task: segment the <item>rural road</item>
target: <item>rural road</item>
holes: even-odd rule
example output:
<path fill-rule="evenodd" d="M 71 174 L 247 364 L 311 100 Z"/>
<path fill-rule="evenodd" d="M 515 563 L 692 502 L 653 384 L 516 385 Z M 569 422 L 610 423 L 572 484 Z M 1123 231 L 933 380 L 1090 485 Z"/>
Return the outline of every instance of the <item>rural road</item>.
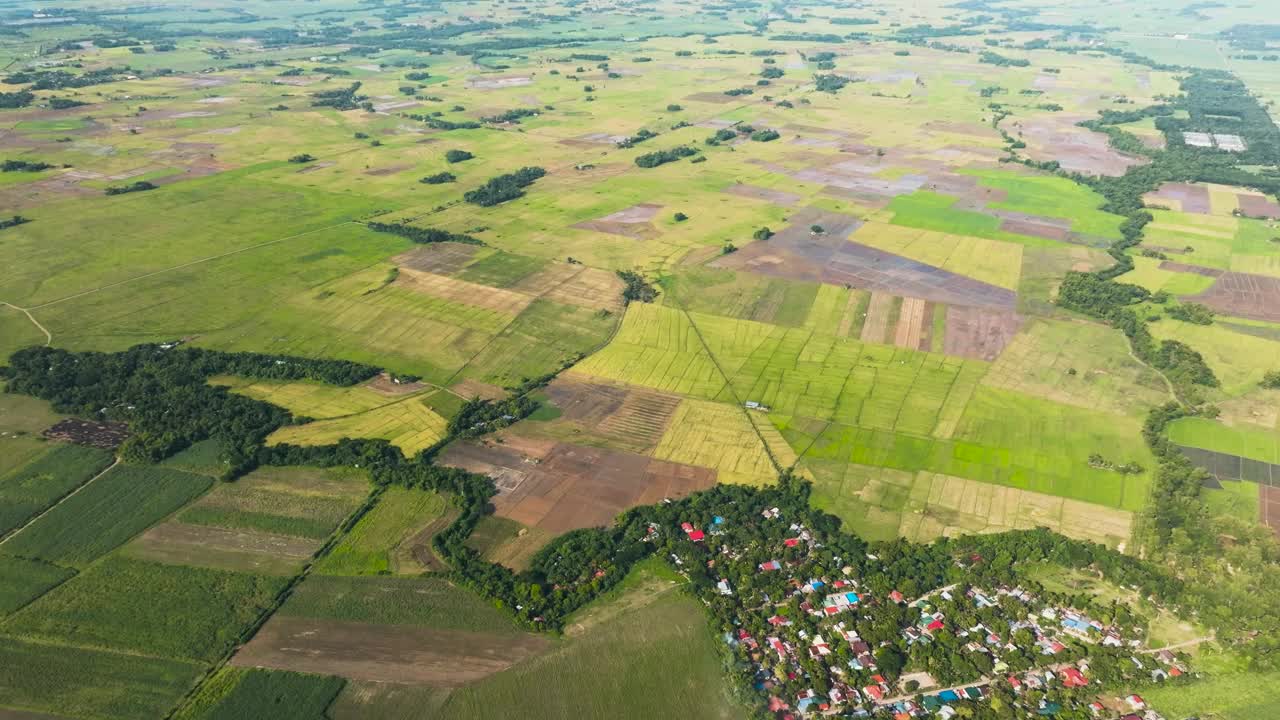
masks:
<path fill-rule="evenodd" d="M 50 331 L 37 321 L 28 309 L 11 304 L 11 303 L 0 301 L 0 304 L 22 313 L 41 331 L 46 335 L 46 346 L 51 345 L 53 337 Z"/>

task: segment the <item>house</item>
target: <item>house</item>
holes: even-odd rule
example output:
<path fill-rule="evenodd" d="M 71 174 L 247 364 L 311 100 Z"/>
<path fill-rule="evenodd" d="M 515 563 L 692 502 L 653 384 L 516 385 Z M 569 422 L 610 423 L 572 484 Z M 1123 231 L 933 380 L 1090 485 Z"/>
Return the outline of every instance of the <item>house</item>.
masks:
<path fill-rule="evenodd" d="M 704 541 L 705 537 L 704 531 L 700 530 L 695 530 L 687 534 L 689 538 L 692 542 L 700 542 Z"/>
<path fill-rule="evenodd" d="M 772 625 L 776 627 L 784 627 L 789 626 L 792 624 L 789 619 L 779 615 L 775 615 L 766 620 Z"/>
<path fill-rule="evenodd" d="M 789 538 L 784 540 L 784 546 L 791 548 L 797 547 L 801 541 L 797 538 Z"/>
<path fill-rule="evenodd" d="M 1174 654 L 1170 650 L 1166 649 L 1160 651 L 1157 655 L 1157 659 L 1164 664 L 1172 664 L 1176 658 Z"/>
<path fill-rule="evenodd" d="M 780 570 L 782 566 L 780 562 L 776 560 L 771 560 L 760 564 L 758 567 L 761 572 L 768 572 Z"/>
<path fill-rule="evenodd" d="M 681 528 L 684 532 L 689 533 L 694 531 L 695 527 L 691 523 L 687 522 L 681 522 Z"/>
<path fill-rule="evenodd" d="M 884 697 L 884 692 L 879 686 L 873 685 L 869 685 L 862 689 L 864 694 L 874 701 L 881 701 Z"/>
<path fill-rule="evenodd" d="M 1124 699 L 1131 709 L 1136 710 L 1140 710 L 1146 707 L 1145 701 L 1139 695 L 1133 694 Z"/>
<path fill-rule="evenodd" d="M 944 623 L 939 619 L 935 619 L 927 625 L 926 629 L 931 632 L 940 630 L 945 627 Z"/>
<path fill-rule="evenodd" d="M 1010 686 L 1016 693 L 1020 691 L 1022 687 L 1022 682 L 1015 676 L 1010 675 L 1007 679 Z"/>
<path fill-rule="evenodd" d="M 733 592 L 729 582 L 727 579 L 721 579 L 716 585 L 717 589 L 720 593 L 720 594 L 728 596 L 733 595 Z"/>
<path fill-rule="evenodd" d="M 1077 668 L 1069 667 L 1062 670 L 1061 674 L 1063 685 L 1069 688 L 1088 686 L 1088 681 Z"/>
<path fill-rule="evenodd" d="M 889 593 L 889 598 L 895 603 L 899 604 L 904 603 L 905 597 L 899 590 L 894 590 Z"/>
<path fill-rule="evenodd" d="M 1100 715 L 1104 712 L 1106 708 L 1099 702 L 1095 701 L 1087 705 L 1093 715 L 1096 717 Z"/>

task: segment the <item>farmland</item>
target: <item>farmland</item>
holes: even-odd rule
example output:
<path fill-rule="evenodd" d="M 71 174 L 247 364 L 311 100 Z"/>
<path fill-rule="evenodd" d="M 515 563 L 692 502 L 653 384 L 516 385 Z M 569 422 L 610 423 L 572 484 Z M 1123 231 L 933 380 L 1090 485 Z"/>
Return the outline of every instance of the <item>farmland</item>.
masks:
<path fill-rule="evenodd" d="M 1165 715 L 1265 716 L 1280 643 L 1280 194 L 1276 27 L 1266 2 L 1045 2 L 636 3 L 622 0 L 446 3 L 208 0 L 193 7 L 107 0 L 70 9 L 13 0 L 0 12 L 0 718 L 532 718 L 817 716 L 1120 717 L 1126 693 L 1140 691 Z M 1050 674 L 1035 693 L 1013 687 L 1050 667 L 1082 670 L 1079 689 Z M 1192 643 L 1133 672 L 1161 642 Z M 1056 617 L 1094 619 L 1065 632 Z"/>

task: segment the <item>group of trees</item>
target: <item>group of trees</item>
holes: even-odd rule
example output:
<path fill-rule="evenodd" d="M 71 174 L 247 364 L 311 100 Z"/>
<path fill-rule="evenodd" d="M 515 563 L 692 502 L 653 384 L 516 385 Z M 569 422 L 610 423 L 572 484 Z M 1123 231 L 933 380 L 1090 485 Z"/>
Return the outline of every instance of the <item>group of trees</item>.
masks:
<path fill-rule="evenodd" d="M 523 118 L 536 116 L 540 114 L 540 110 L 528 108 L 517 108 L 495 115 L 481 118 L 482 122 L 493 124 L 517 124 Z"/>
<path fill-rule="evenodd" d="M 470 152 L 459 149 L 451 149 L 446 152 L 445 157 L 446 161 L 451 164 L 455 164 L 461 162 L 472 159 L 476 156 Z"/>
<path fill-rule="evenodd" d="M 633 271 L 618 271 L 616 275 L 626 283 L 622 294 L 624 302 L 629 303 L 635 301 L 647 303 L 652 303 L 657 297 L 659 291 L 640 274 Z"/>
<path fill-rule="evenodd" d="M 657 151 L 637 156 L 634 161 L 636 165 L 642 168 L 652 168 L 684 158 L 696 155 L 698 151 L 694 148 L 686 146 L 680 146 L 667 150 Z"/>
<path fill-rule="evenodd" d="M 538 179 L 546 175 L 546 171 L 540 167 L 527 166 L 513 173 L 506 174 L 492 178 L 479 188 L 464 193 L 464 200 L 469 203 L 485 207 L 493 206 L 517 198 L 522 197 L 525 193 L 523 188 L 530 186 Z"/>
<path fill-rule="evenodd" d="M 344 88 L 332 90 L 320 91 L 312 94 L 312 107 L 329 107 L 339 110 L 350 110 L 361 107 L 361 103 L 367 100 L 366 96 L 357 94 L 363 83 L 359 82 L 355 82 Z"/>
<path fill-rule="evenodd" d="M 447 172 L 441 172 L 421 178 L 419 182 L 425 184 L 443 184 L 455 182 L 457 178 L 454 174 Z"/>
<path fill-rule="evenodd" d="M 434 228 L 424 228 L 397 223 L 371 222 L 366 223 L 366 227 L 377 232 L 394 234 L 420 244 L 429 244 L 447 242 L 484 246 L 484 242 L 470 235 L 452 232 Z"/>
<path fill-rule="evenodd" d="M 645 129 L 641 129 L 634 134 L 625 138 L 617 143 L 618 148 L 627 149 L 633 147 L 637 144 L 647 141 L 658 136 L 658 133 Z"/>
<path fill-rule="evenodd" d="M 35 100 L 35 96 L 31 91 L 22 90 L 24 91 L 6 92 L 0 92 L 0 109 L 15 109 L 29 106 Z"/>
<path fill-rule="evenodd" d="M 39 161 L 30 161 L 10 159 L 0 163 L 0 172 L 39 172 L 55 167 L 51 164 Z"/>
<path fill-rule="evenodd" d="M 28 218 L 16 214 L 8 218 L 0 218 L 0 230 L 13 227 L 30 222 Z"/>
<path fill-rule="evenodd" d="M 105 189 L 105 194 L 109 196 L 125 194 L 153 190 L 159 186 L 147 181 L 138 181 L 136 182 L 122 186 L 110 186 Z"/>

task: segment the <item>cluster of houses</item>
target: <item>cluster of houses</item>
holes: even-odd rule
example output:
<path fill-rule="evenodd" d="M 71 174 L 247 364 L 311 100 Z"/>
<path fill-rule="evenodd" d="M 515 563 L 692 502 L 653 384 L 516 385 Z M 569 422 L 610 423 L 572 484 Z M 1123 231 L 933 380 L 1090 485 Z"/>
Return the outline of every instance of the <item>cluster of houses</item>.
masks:
<path fill-rule="evenodd" d="M 744 627 L 725 633 L 725 641 L 753 660 L 755 687 L 770 697 L 770 710 L 781 720 L 795 720 L 819 716 L 917 718 L 953 718 L 961 701 L 979 702 L 991 697 L 993 678 L 1002 678 L 1019 697 L 1033 690 L 1089 687 L 1088 661 L 1068 662 L 1078 652 L 1055 658 L 1067 650 L 1069 641 L 1118 647 L 1141 645 L 1138 640 L 1124 640 L 1120 631 L 1071 608 L 1042 606 L 1032 594 L 1015 586 L 989 590 L 948 586 L 909 602 L 897 589 L 876 598 L 861 584 L 848 564 L 831 575 L 809 577 L 815 566 L 804 560 L 807 549 L 821 547 L 808 528 L 792 522 L 778 548 L 753 548 L 751 561 L 760 576 L 785 575 L 786 597 L 765 597 L 758 610 L 766 631 L 754 634 Z M 876 647 L 859 636 L 858 626 L 866 614 L 863 609 L 883 602 L 915 609 L 913 624 L 900 630 L 907 646 L 933 642 L 941 632 L 966 640 L 961 652 L 990 654 L 993 671 L 978 683 L 942 690 L 902 686 L 877 670 Z M 943 611 L 967 600 L 975 609 L 992 608 L 1002 620 L 982 622 L 967 628 L 949 619 Z M 1170 653 L 1144 656 L 1156 680 L 1185 673 Z M 723 520 L 717 516 L 704 530 L 687 521 L 679 527 L 690 542 L 708 544 L 712 536 L 723 533 Z M 1001 656 L 1014 650 L 1042 658 L 1040 669 L 1012 674 Z M 734 596 L 735 589 L 729 577 L 720 577 L 714 586 L 719 596 Z M 718 552 L 734 560 L 746 559 L 748 552 L 725 545 Z M 1137 720 L 1156 720 L 1158 716 L 1143 705 L 1132 704 L 1130 710 L 1143 712 Z M 1061 708 L 1043 700 L 1037 714 L 1051 718 Z M 1093 715 L 1101 720 L 1115 720 L 1116 713 L 1099 704 Z M 783 521 L 777 507 L 762 511 L 764 519 Z M 802 682 L 814 685 L 798 692 L 782 690 Z M 1028 647 L 1018 647 L 1015 635 L 1025 644 L 1028 635 L 1020 632 L 1025 629 L 1034 642 Z M 815 667 L 826 670 L 821 682 L 813 682 Z M 1010 597 L 1022 611 L 1010 614 Z M 1141 671 L 1145 660 L 1132 656 Z M 718 567 L 714 559 L 706 561 L 709 568 Z"/>

